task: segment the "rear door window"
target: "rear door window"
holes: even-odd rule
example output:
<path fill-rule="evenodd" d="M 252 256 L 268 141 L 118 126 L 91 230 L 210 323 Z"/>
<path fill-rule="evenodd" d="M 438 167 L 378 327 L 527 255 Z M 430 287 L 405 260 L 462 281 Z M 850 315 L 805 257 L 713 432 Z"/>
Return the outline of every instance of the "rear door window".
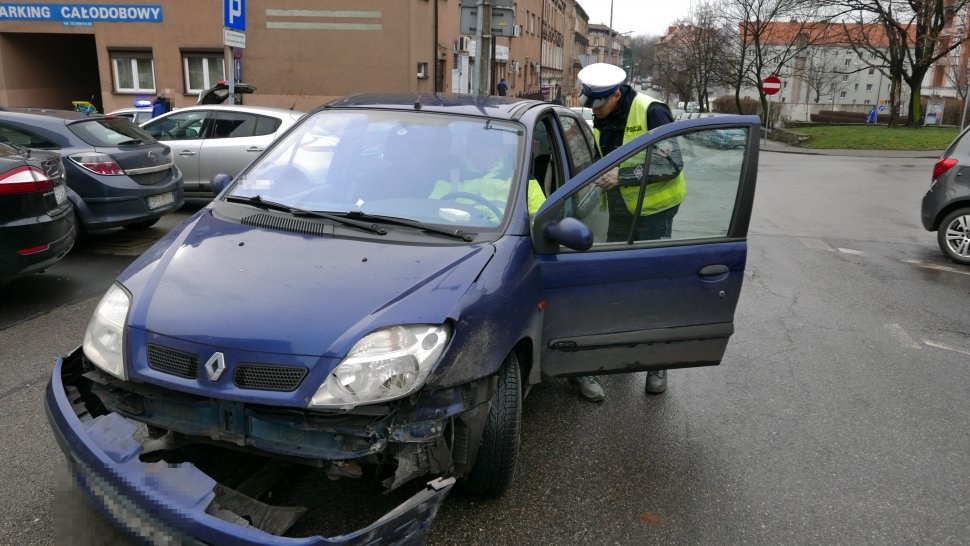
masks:
<path fill-rule="evenodd" d="M 96 147 L 110 147 L 140 144 L 150 144 L 156 142 L 155 138 L 147 132 L 132 123 L 130 119 L 119 117 L 99 118 L 75 122 L 68 125 L 69 130 L 86 143 Z"/>
<path fill-rule="evenodd" d="M 0 123 L 0 142 L 5 143 L 12 144 L 26 148 L 51 149 L 59 149 L 58 145 L 51 141 L 39 136 L 21 129 Z"/>
<path fill-rule="evenodd" d="M 209 137 L 214 139 L 223 138 L 235 138 L 256 136 L 260 116 L 246 113 L 230 112 L 218 112 L 215 117 L 212 130 Z"/>
<path fill-rule="evenodd" d="M 272 134 L 276 132 L 281 124 L 281 120 L 276 118 L 265 116 L 258 116 L 255 136 L 259 136 Z"/>

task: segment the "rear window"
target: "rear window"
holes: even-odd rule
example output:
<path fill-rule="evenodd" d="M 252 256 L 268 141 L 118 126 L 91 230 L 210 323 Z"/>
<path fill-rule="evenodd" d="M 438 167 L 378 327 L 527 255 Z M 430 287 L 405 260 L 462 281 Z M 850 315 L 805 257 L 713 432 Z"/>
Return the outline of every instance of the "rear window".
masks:
<path fill-rule="evenodd" d="M 69 129 L 82 140 L 86 143 L 93 146 L 110 147 L 155 143 L 156 141 L 151 135 L 132 123 L 129 119 L 122 117 L 109 117 L 81 121 L 68 125 Z"/>

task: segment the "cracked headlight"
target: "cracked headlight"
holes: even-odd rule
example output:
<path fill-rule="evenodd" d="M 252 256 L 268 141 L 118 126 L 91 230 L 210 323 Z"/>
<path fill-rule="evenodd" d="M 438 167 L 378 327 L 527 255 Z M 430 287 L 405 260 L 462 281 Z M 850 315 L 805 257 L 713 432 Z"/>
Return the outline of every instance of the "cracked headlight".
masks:
<path fill-rule="evenodd" d="M 311 399 L 308 407 L 350 409 L 357 405 L 386 401 L 406 396 L 419 388 L 442 353 L 447 343 L 450 331 L 446 325 L 401 325 L 375 331 L 358 341 L 318 389 Z"/>
<path fill-rule="evenodd" d="M 123 351 L 124 347 L 124 328 L 127 315 L 130 305 L 130 295 L 117 284 L 113 284 L 101 299 L 88 324 L 83 343 L 83 352 L 88 360 L 104 371 L 121 379 L 126 380 L 126 374 Z"/>

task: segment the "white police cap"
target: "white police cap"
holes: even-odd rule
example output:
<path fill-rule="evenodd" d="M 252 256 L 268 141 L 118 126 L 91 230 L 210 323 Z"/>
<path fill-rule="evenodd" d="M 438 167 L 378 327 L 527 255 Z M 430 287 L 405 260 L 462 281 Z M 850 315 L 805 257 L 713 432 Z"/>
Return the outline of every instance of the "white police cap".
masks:
<path fill-rule="evenodd" d="M 583 106 L 590 108 L 597 108 L 603 105 L 611 94 L 613 94 L 626 79 L 627 75 L 625 71 L 618 66 L 606 63 L 595 63 L 583 68 L 577 75 L 582 86 Z"/>

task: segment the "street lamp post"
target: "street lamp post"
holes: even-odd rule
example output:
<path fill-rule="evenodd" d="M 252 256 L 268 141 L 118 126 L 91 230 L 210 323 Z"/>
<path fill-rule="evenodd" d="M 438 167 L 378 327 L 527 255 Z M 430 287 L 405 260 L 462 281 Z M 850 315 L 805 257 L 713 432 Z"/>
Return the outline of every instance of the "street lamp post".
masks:
<path fill-rule="evenodd" d="M 609 45 L 608 58 L 607 63 L 612 64 L 613 51 L 614 43 L 614 31 L 612 26 L 613 20 L 613 0 L 611 0 L 610 5 L 610 19 L 609 28 L 610 38 Z"/>

